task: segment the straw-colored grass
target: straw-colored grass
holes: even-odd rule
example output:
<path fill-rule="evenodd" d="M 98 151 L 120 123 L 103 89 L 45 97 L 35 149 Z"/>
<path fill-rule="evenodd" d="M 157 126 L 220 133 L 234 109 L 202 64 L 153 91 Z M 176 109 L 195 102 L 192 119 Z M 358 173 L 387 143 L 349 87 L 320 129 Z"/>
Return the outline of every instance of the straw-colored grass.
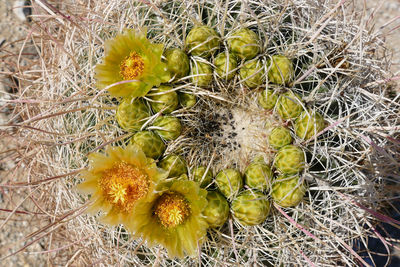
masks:
<path fill-rule="evenodd" d="M 0 230 L 12 231 L 26 221 L 27 230 L 18 239 L 10 241 L 1 252 L 1 260 L 29 250 L 36 243 L 43 248 L 38 255 L 50 265 L 185 265 L 201 265 L 334 266 L 366 264 L 354 248 L 355 240 L 366 242 L 368 236 L 376 236 L 373 226 L 381 219 L 377 212 L 398 195 L 392 193 L 398 188 L 400 162 L 398 134 L 400 129 L 399 100 L 390 91 L 390 61 L 387 57 L 380 32 L 372 30 L 372 20 L 362 12 L 353 12 L 353 5 L 344 1 L 336 3 L 300 0 L 284 1 L 218 1 L 163 1 L 157 4 L 150 1 L 39 1 L 35 3 L 32 29 L 27 38 L 37 50 L 39 57 L 33 66 L 16 68 L 14 75 L 20 82 L 20 89 L 7 103 L 15 106 L 9 125 L 2 127 L 1 138 L 15 141 L 15 149 L 1 152 L 2 161 L 14 161 L 16 166 L 8 168 L 1 180 L 0 194 L 2 203 Z M 103 42 L 125 29 L 147 27 L 149 38 L 166 46 L 184 48 L 184 38 L 190 28 L 201 22 L 215 28 L 226 44 L 230 32 L 241 27 L 255 29 L 264 43 L 259 59 L 265 62 L 271 54 L 283 54 L 294 60 L 297 68 L 296 79 L 290 87 L 303 98 L 305 105 L 322 113 L 328 125 L 317 139 L 308 141 L 294 140 L 307 154 L 307 169 L 301 176 L 309 185 L 304 201 L 294 208 L 281 208 L 275 204 L 269 217 L 262 225 L 244 228 L 232 218 L 221 228 L 210 230 L 197 258 L 170 259 L 162 247 L 149 248 L 140 240 L 133 240 L 122 227 L 110 227 L 99 223 L 95 217 L 84 214 L 87 198 L 77 193 L 74 187 L 80 180 L 78 172 L 87 166 L 87 154 L 109 145 L 120 144 L 132 135 L 123 131 L 114 119 L 118 101 L 95 87 L 94 68 L 103 55 Z M 191 167 L 200 164 L 210 166 L 215 172 L 233 165 L 242 171 L 253 157 L 261 153 L 270 164 L 273 160 L 273 152 L 264 141 L 271 126 L 284 124 L 275 113 L 262 110 L 257 104 L 257 90 L 248 90 L 238 76 L 227 84 L 215 75 L 211 86 L 206 89 L 197 88 L 186 77 L 176 86 L 177 90 L 194 93 L 198 98 L 198 104 L 191 110 L 180 109 L 174 112 L 184 125 L 183 135 L 168 145 L 167 152 L 180 151 Z M 228 117 L 228 124 L 212 130 L 209 121 L 221 121 L 221 117 Z"/>

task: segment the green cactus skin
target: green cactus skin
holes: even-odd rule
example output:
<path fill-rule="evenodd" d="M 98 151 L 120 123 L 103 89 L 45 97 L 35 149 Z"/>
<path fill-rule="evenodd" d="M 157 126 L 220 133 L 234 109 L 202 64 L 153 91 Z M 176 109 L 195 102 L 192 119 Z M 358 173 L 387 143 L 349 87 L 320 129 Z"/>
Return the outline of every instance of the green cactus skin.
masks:
<path fill-rule="evenodd" d="M 153 100 L 150 103 L 151 106 L 154 112 L 157 113 L 161 111 L 165 114 L 166 114 L 170 113 L 176 109 L 179 103 L 178 100 L 178 96 L 176 92 L 174 91 L 169 91 L 173 88 L 172 87 L 164 85 L 162 85 L 149 93 L 149 98 Z"/>
<path fill-rule="evenodd" d="M 268 190 L 271 183 L 272 177 L 273 179 L 273 174 L 270 167 L 267 164 L 259 162 L 251 162 L 247 167 L 244 173 L 244 178 L 245 182 L 250 188 L 257 189 L 261 191 L 266 191 Z"/>
<path fill-rule="evenodd" d="M 273 91 L 268 89 L 264 89 L 259 95 L 258 97 L 258 101 L 259 105 L 265 109 L 269 109 L 270 110 L 274 108 L 277 102 L 278 98 L 279 95 Z"/>
<path fill-rule="evenodd" d="M 190 73 L 192 81 L 194 84 L 200 87 L 205 87 L 209 86 L 212 81 L 212 68 L 209 64 L 202 62 L 197 61 L 192 64 L 192 67 Z"/>
<path fill-rule="evenodd" d="M 291 134 L 290 135 L 290 130 L 284 127 L 280 126 L 281 127 L 277 127 L 273 128 L 268 138 L 269 145 L 273 148 L 275 149 L 279 149 L 287 145 L 291 144 L 293 140 Z"/>
<path fill-rule="evenodd" d="M 254 61 L 247 62 L 240 68 L 240 72 L 239 72 L 241 80 L 243 80 L 245 85 L 249 88 L 255 88 L 262 85 L 264 83 L 265 79 L 265 72 L 262 64 L 261 61 L 258 60 Z"/>
<path fill-rule="evenodd" d="M 160 116 L 154 121 L 153 126 L 157 127 L 158 128 L 153 130 L 165 140 L 169 141 L 174 140 L 180 136 L 182 127 L 180 120 L 178 118 L 171 116 Z"/>
<path fill-rule="evenodd" d="M 296 121 L 294 127 L 296 135 L 301 138 L 304 139 L 308 140 L 309 139 L 325 128 L 325 122 L 323 116 L 319 113 L 318 112 L 309 110 L 308 112 L 305 111 L 304 110 Z"/>
<path fill-rule="evenodd" d="M 199 26 L 193 28 L 187 35 L 185 43 L 188 50 L 192 55 L 207 58 L 215 51 L 219 49 L 220 43 L 220 38 L 216 32 L 216 31 L 211 28 L 207 26 Z"/>
<path fill-rule="evenodd" d="M 236 57 L 231 53 L 228 54 L 228 56 L 225 52 L 221 52 L 223 53 L 218 54 L 215 59 L 214 61 L 215 69 L 216 73 L 223 79 L 227 81 L 231 80 L 235 75 L 236 74 L 233 70 L 237 68 L 238 64 Z"/>
<path fill-rule="evenodd" d="M 223 195 L 216 191 L 208 191 L 207 194 L 207 201 L 208 201 L 207 205 L 203 211 L 203 213 L 210 228 L 214 228 L 221 227 L 226 221 L 229 215 L 229 205 L 227 201 L 224 197 Z"/>
<path fill-rule="evenodd" d="M 288 91 L 279 97 L 276 105 L 276 109 L 283 120 L 294 119 L 298 117 L 301 113 L 303 110 L 302 103 L 301 99 L 299 95 L 292 92 L 293 91 Z"/>
<path fill-rule="evenodd" d="M 193 169 L 193 180 L 200 183 L 200 186 L 204 188 L 205 187 L 209 185 L 212 182 L 213 176 L 211 169 L 208 170 L 206 174 L 206 172 L 207 168 L 203 166 L 199 166 Z M 204 179 L 203 177 L 204 175 Z"/>
<path fill-rule="evenodd" d="M 142 149 L 146 156 L 154 159 L 158 159 L 164 152 L 166 148 L 166 147 L 164 143 L 160 137 L 155 133 L 151 131 L 142 131 L 138 132 L 132 137 L 131 142 L 136 144 Z"/>
<path fill-rule="evenodd" d="M 304 169 L 305 165 L 305 158 L 303 150 L 296 146 L 292 145 L 288 145 L 283 147 L 277 152 L 277 153 L 274 160 L 274 165 L 277 170 L 283 174 L 295 174 L 300 172 Z"/>
<path fill-rule="evenodd" d="M 185 160 L 180 156 L 174 154 L 170 154 L 164 158 L 159 162 L 159 167 L 169 172 L 169 173 L 168 177 L 172 178 L 173 177 L 178 177 L 184 174 L 187 174 L 187 165 Z"/>
<path fill-rule="evenodd" d="M 241 224 L 245 226 L 252 226 L 257 225 L 263 223 L 266 219 L 270 211 L 270 203 L 267 199 L 266 200 L 267 196 L 260 192 L 252 190 L 247 190 L 240 193 L 233 201 L 231 207 L 234 216 L 237 221 Z"/>
<path fill-rule="evenodd" d="M 150 112 L 148 108 L 141 99 L 137 99 L 133 101 L 130 99 L 124 99 L 119 105 L 116 113 L 116 117 L 117 121 L 121 128 L 127 131 L 139 131 L 140 129 L 150 116 Z"/>
<path fill-rule="evenodd" d="M 226 198 L 230 199 L 236 195 L 243 186 L 243 181 L 242 176 L 239 171 L 238 171 L 234 169 L 226 169 L 221 171 L 216 175 L 215 180 L 217 184 L 219 190 Z"/>
<path fill-rule="evenodd" d="M 251 30 L 246 28 L 243 28 L 238 30 L 231 34 L 231 38 L 228 39 L 229 50 L 240 58 L 249 60 L 255 57 L 260 51 L 260 43 L 259 38 L 257 34 Z"/>
<path fill-rule="evenodd" d="M 275 55 L 270 59 L 269 59 L 267 63 L 268 69 L 268 78 L 269 82 L 276 84 L 283 85 L 287 84 L 293 80 L 294 74 L 293 64 L 290 59 L 284 56 L 280 55 Z"/>
<path fill-rule="evenodd" d="M 188 93 L 181 92 L 179 93 L 178 94 L 179 102 L 182 107 L 186 108 L 190 108 L 194 106 L 196 104 L 197 100 L 196 95 Z"/>
<path fill-rule="evenodd" d="M 177 48 L 172 48 L 174 49 L 169 49 L 165 51 L 164 55 L 166 59 L 167 68 L 171 75 L 175 80 L 178 79 L 182 78 L 188 75 L 190 67 L 189 66 L 189 59 L 187 55 L 182 50 Z"/>
<path fill-rule="evenodd" d="M 272 186 L 271 196 L 274 202 L 283 207 L 293 207 L 299 204 L 303 198 L 306 191 L 306 188 L 304 184 L 299 182 L 300 179 L 298 175 L 292 176 L 282 175 L 277 177 Z"/>

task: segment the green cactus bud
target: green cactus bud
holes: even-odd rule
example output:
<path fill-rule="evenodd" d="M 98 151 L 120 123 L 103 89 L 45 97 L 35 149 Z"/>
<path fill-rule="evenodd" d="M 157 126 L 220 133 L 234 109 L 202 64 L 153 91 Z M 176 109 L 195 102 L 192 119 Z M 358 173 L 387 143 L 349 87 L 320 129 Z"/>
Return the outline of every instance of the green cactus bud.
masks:
<path fill-rule="evenodd" d="M 243 81 L 246 86 L 250 88 L 255 88 L 263 84 L 265 80 L 265 72 L 263 67 L 261 61 L 257 60 L 255 61 L 251 61 L 247 62 L 241 67 L 240 72 L 240 77 Z"/>
<path fill-rule="evenodd" d="M 178 104 L 178 96 L 176 92 L 174 91 L 170 91 L 172 87 L 164 85 L 161 85 L 161 86 L 157 88 L 153 88 L 151 92 L 148 94 L 149 98 L 153 101 L 150 102 L 152 108 L 155 113 L 162 111 L 165 114 L 171 113 L 173 111 L 177 108 Z"/>
<path fill-rule="evenodd" d="M 268 215 L 270 210 L 270 204 L 265 195 L 260 192 L 252 190 L 247 190 L 240 193 L 233 201 L 231 206 L 233 215 L 237 221 L 241 224 L 245 226 L 252 226 L 260 224 L 264 222 Z"/>
<path fill-rule="evenodd" d="M 207 198 L 206 196 L 208 202 L 207 205 L 203 211 L 203 215 L 205 216 L 207 222 L 211 228 L 221 227 L 226 221 L 229 215 L 229 205 L 227 201 L 224 197 L 223 195 L 216 191 L 208 191 L 207 194 Z"/>
<path fill-rule="evenodd" d="M 153 130 L 165 140 L 169 141 L 174 140 L 180 136 L 182 127 L 179 119 L 175 117 L 171 116 L 160 116 L 154 121 L 153 125 L 155 128 Z"/>
<path fill-rule="evenodd" d="M 296 121 L 294 127 L 296 135 L 303 139 L 309 140 L 307 139 L 309 139 L 325 128 L 325 122 L 323 116 L 319 113 L 318 112 L 309 110 L 308 112 L 304 111 L 302 112 L 300 116 Z"/>
<path fill-rule="evenodd" d="M 231 36 L 228 41 L 229 50 L 236 55 L 242 59 L 251 59 L 255 57 L 260 51 L 260 44 L 259 38 L 257 34 L 251 30 L 246 28 L 243 28 L 238 30 L 231 34 Z"/>
<path fill-rule="evenodd" d="M 185 108 L 189 108 L 193 107 L 196 103 L 197 102 L 196 95 L 188 93 L 181 92 L 179 93 L 178 94 L 179 102 L 181 106 Z"/>
<path fill-rule="evenodd" d="M 259 105 L 265 109 L 273 109 L 275 106 L 278 99 L 278 95 L 277 93 L 273 91 L 268 89 L 264 89 L 259 95 L 258 97 L 258 101 Z"/>
<path fill-rule="evenodd" d="M 220 191 L 223 195 L 229 199 L 230 199 L 236 195 L 243 186 L 243 181 L 240 172 L 234 169 L 226 169 L 221 171 L 216 175 L 215 180 Z"/>
<path fill-rule="evenodd" d="M 132 101 L 131 99 L 124 99 L 119 105 L 116 113 L 116 117 L 117 121 L 121 128 L 127 131 L 139 131 L 140 129 L 147 120 L 150 115 L 150 112 L 148 108 L 141 99 L 136 99 Z"/>
<path fill-rule="evenodd" d="M 268 138 L 269 145 L 273 148 L 275 149 L 279 149 L 283 147 L 292 143 L 292 137 L 290 133 L 290 130 L 284 127 L 280 126 L 281 127 L 277 127 L 273 128 Z"/>
<path fill-rule="evenodd" d="M 293 91 L 288 91 L 279 97 L 276 105 L 276 109 L 281 117 L 281 118 L 285 120 L 290 119 L 294 119 L 298 117 L 301 113 L 303 110 L 302 103 L 301 99 L 299 95 L 292 92 Z"/>
<path fill-rule="evenodd" d="M 154 159 L 158 159 L 164 152 L 166 147 L 164 143 L 160 137 L 155 133 L 151 131 L 141 131 L 139 132 L 138 132 L 132 137 L 131 142 L 136 144 L 142 149 L 146 156 Z"/>
<path fill-rule="evenodd" d="M 203 166 L 197 166 L 193 171 L 193 180 L 197 182 L 199 182 L 201 187 L 205 187 L 209 185 L 212 182 L 213 176 L 211 169 L 209 169 L 206 173 L 207 168 Z"/>
<path fill-rule="evenodd" d="M 236 74 L 233 70 L 237 68 L 238 63 L 236 58 L 232 53 L 226 54 L 225 52 L 221 52 L 223 53 L 218 54 L 215 59 L 214 61 L 215 69 L 216 73 L 223 79 L 227 81 L 231 80 L 235 75 Z"/>
<path fill-rule="evenodd" d="M 268 190 L 271 183 L 271 179 L 273 178 L 273 174 L 270 167 L 267 164 L 259 162 L 251 162 L 247 167 L 244 173 L 245 184 L 246 184 L 251 188 L 257 189 L 261 191 L 265 191 Z"/>
<path fill-rule="evenodd" d="M 268 78 L 269 82 L 277 84 L 283 85 L 287 84 L 293 80 L 294 75 L 294 71 L 292 62 L 287 57 L 280 55 L 275 55 L 270 58 L 267 63 L 268 69 Z"/>
<path fill-rule="evenodd" d="M 191 69 L 190 73 L 192 81 L 194 84 L 200 87 L 205 87 L 209 86 L 212 81 L 212 69 L 210 65 L 206 63 L 197 61 L 193 63 Z"/>
<path fill-rule="evenodd" d="M 277 153 L 274 160 L 274 165 L 278 171 L 279 171 L 284 174 L 295 174 L 300 172 L 304 169 L 305 165 L 305 158 L 303 150 L 296 146 L 292 145 L 289 145 L 282 147 Z"/>
<path fill-rule="evenodd" d="M 185 43 L 188 50 L 191 54 L 195 56 L 199 56 L 207 58 L 215 51 L 219 49 L 220 43 L 220 38 L 216 32 L 216 31 L 211 28 L 207 26 L 199 26 L 193 28 L 187 35 Z"/>
<path fill-rule="evenodd" d="M 169 49 L 165 51 L 165 56 L 166 60 L 167 68 L 171 75 L 175 79 L 179 79 L 184 77 L 188 75 L 189 71 L 189 59 L 187 55 L 182 50 L 177 48 L 172 48 L 174 49 Z"/>
<path fill-rule="evenodd" d="M 272 199 L 279 205 L 283 207 L 293 207 L 299 204 L 303 198 L 305 193 L 306 189 L 303 183 L 299 182 L 299 175 L 290 176 L 286 175 L 282 175 L 277 177 L 272 186 L 272 190 L 271 195 Z"/>
<path fill-rule="evenodd" d="M 159 167 L 169 172 L 168 178 L 169 177 L 178 177 L 182 175 L 187 173 L 187 165 L 185 160 L 180 156 L 174 154 L 170 154 L 164 158 L 159 162 Z"/>

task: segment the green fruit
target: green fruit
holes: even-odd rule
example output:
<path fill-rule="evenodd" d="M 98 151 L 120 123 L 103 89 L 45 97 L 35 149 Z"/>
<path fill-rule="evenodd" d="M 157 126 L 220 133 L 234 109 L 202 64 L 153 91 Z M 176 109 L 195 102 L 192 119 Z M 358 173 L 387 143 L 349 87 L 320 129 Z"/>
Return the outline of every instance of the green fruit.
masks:
<path fill-rule="evenodd" d="M 250 61 L 245 63 L 241 68 L 239 73 L 241 79 L 247 87 L 251 88 L 255 88 L 262 85 L 264 83 L 265 79 L 265 72 L 262 64 L 261 61 L 257 60 L 255 61 Z"/>
<path fill-rule="evenodd" d="M 164 152 L 166 147 L 164 143 L 160 137 L 158 135 L 151 131 L 141 131 L 139 132 L 138 132 L 132 137 L 131 142 L 136 144 L 142 149 L 146 156 L 155 159 L 159 158 Z"/>
<path fill-rule="evenodd" d="M 295 174 L 300 172 L 304 169 L 305 165 L 305 158 L 303 150 L 296 146 L 292 145 L 288 145 L 283 147 L 277 152 L 277 153 L 274 160 L 274 165 L 277 170 L 284 174 Z"/>
<path fill-rule="evenodd" d="M 270 204 L 265 195 L 260 192 L 252 190 L 247 190 L 240 193 L 233 201 L 231 206 L 233 215 L 237 221 L 241 224 L 245 226 L 252 226 L 260 224 L 264 222 L 268 215 L 270 210 Z"/>
<path fill-rule="evenodd" d="M 178 105 L 178 96 L 176 92 L 175 91 L 171 91 L 172 87 L 164 85 L 161 85 L 161 86 L 157 88 L 153 88 L 151 92 L 148 95 L 151 100 L 152 100 L 150 103 L 152 108 L 155 113 L 162 111 L 165 114 L 170 113 L 176 109 Z"/>
<path fill-rule="evenodd" d="M 302 200 L 306 190 L 304 184 L 299 182 L 299 175 L 291 176 L 286 175 L 282 175 L 277 177 L 272 186 L 272 191 L 271 196 L 274 201 L 279 205 L 283 207 L 294 207 Z"/>
<path fill-rule="evenodd" d="M 118 106 L 116 114 L 116 118 L 120 127 L 127 131 L 139 131 L 140 129 L 147 120 L 150 115 L 150 112 L 148 108 L 141 99 L 136 99 L 132 101 L 131 99 L 124 99 Z"/>
<path fill-rule="evenodd" d="M 303 110 L 302 102 L 300 96 L 296 94 L 291 91 L 288 91 L 279 97 L 276 105 L 276 109 L 281 117 L 284 120 L 297 118 L 301 113 Z"/>
<path fill-rule="evenodd" d="M 269 188 L 272 177 L 273 179 L 273 174 L 270 167 L 267 164 L 258 162 L 251 162 L 247 167 L 244 173 L 244 177 L 245 183 L 246 184 L 251 188 L 257 189 L 261 191 L 265 191 Z"/>
<path fill-rule="evenodd" d="M 211 169 L 209 169 L 206 173 L 207 168 L 203 166 L 197 166 L 193 171 L 193 180 L 197 182 L 199 182 L 201 187 L 205 187 L 209 185 L 212 182 L 213 176 Z"/>
<path fill-rule="evenodd" d="M 269 82 L 277 84 L 283 85 L 287 84 L 293 80 L 294 75 L 294 71 L 292 62 L 287 57 L 280 55 L 275 55 L 270 58 L 267 63 L 268 69 L 268 78 Z"/>
<path fill-rule="evenodd" d="M 303 139 L 309 140 L 307 139 L 309 139 L 325 128 L 325 122 L 323 116 L 319 113 L 315 111 L 307 110 L 309 111 L 303 111 L 300 116 L 296 121 L 294 127 L 296 135 Z"/>
<path fill-rule="evenodd" d="M 238 63 L 236 58 L 233 54 L 229 53 L 229 54 L 223 52 L 219 54 L 215 58 L 214 62 L 215 68 L 216 73 L 223 79 L 227 81 L 231 80 L 235 75 L 236 74 L 233 70 L 237 68 Z"/>
<path fill-rule="evenodd" d="M 172 48 L 174 49 L 169 49 L 165 51 L 165 56 L 166 60 L 167 68 L 171 75 L 175 79 L 179 79 L 184 77 L 188 75 L 189 71 L 189 59 L 187 55 L 181 50 L 177 48 Z"/>
<path fill-rule="evenodd" d="M 179 102 L 181 106 L 185 108 L 189 108 L 193 107 L 196 103 L 197 102 L 196 95 L 188 93 L 181 92 L 179 93 L 178 94 Z"/>
<path fill-rule="evenodd" d="M 191 54 L 195 56 L 199 56 L 207 58 L 215 51 L 219 49 L 220 43 L 220 38 L 216 32 L 211 28 L 207 26 L 199 26 L 193 28 L 187 35 L 185 43 L 188 50 Z"/>
<path fill-rule="evenodd" d="M 259 95 L 258 97 L 258 101 L 259 105 L 265 109 L 273 109 L 275 106 L 278 99 L 278 95 L 277 93 L 273 91 L 268 89 L 264 89 Z"/>
<path fill-rule="evenodd" d="M 227 201 L 222 194 L 221 194 L 216 191 L 208 191 L 207 196 L 207 201 L 208 201 L 207 205 L 203 211 L 203 215 L 205 216 L 207 222 L 211 228 L 221 227 L 226 221 L 228 217 L 229 213 L 229 206 Z"/>
<path fill-rule="evenodd" d="M 259 38 L 257 34 L 251 30 L 246 28 L 243 28 L 238 30 L 231 34 L 231 36 L 228 41 L 229 50 L 236 55 L 242 59 L 251 59 L 255 57 L 260 51 L 260 44 Z"/>
<path fill-rule="evenodd" d="M 240 172 L 234 169 L 226 169 L 221 171 L 216 175 L 215 180 L 220 191 L 223 195 L 229 199 L 230 199 L 236 195 L 243 186 L 243 181 Z"/>
<path fill-rule="evenodd" d="M 154 121 L 153 125 L 155 128 L 153 130 L 165 140 L 169 141 L 174 140 L 180 136 L 182 127 L 179 119 L 175 117 L 171 116 L 160 116 Z"/>
<path fill-rule="evenodd" d="M 279 149 L 283 147 L 292 143 L 292 137 L 290 133 L 290 130 L 284 127 L 280 126 L 281 127 L 277 127 L 273 128 L 268 138 L 269 144 L 269 145 L 275 149 Z"/>
<path fill-rule="evenodd" d="M 200 87 L 207 87 L 212 81 L 212 69 L 210 65 L 206 63 L 197 61 L 192 64 L 191 72 L 190 73 L 192 81 L 194 84 Z"/>
<path fill-rule="evenodd" d="M 178 177 L 184 174 L 187 174 L 187 165 L 185 160 L 180 156 L 174 154 L 170 154 L 164 158 L 159 162 L 159 167 L 169 172 L 168 178 L 169 177 Z"/>

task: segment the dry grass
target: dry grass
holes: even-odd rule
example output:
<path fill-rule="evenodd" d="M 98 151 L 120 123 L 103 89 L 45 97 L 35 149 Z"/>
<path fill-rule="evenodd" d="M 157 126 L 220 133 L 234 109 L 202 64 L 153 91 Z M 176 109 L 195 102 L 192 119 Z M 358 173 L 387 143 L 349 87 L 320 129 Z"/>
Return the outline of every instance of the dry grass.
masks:
<path fill-rule="evenodd" d="M 376 214 L 391 200 L 396 200 L 399 177 L 399 99 L 390 92 L 390 60 L 386 56 L 380 32 L 369 32 L 372 21 L 362 13 L 354 13 L 352 3 L 335 3 L 299 0 L 287 1 L 270 1 L 266 4 L 250 0 L 241 5 L 233 1 L 180 1 L 157 4 L 129 1 L 66 1 L 60 2 L 36 1 L 33 29 L 26 39 L 32 41 L 40 56 L 35 65 L 18 68 L 14 75 L 20 82 L 20 89 L 6 104 L 15 106 L 9 125 L 2 126 L 1 139 L 16 142 L 15 149 L 1 152 L 3 162 L 17 162 L 5 171 L 1 183 L 2 208 L 0 230 L 13 231 L 13 222 L 27 222 L 37 228 L 1 248 L 2 260 L 28 249 L 34 244 L 42 245 L 41 259 L 52 265 L 184 265 L 201 264 L 215 266 L 239 264 L 329 266 L 366 264 L 354 249 L 355 239 L 365 243 L 369 236 L 376 236 L 373 226 L 380 220 L 391 221 Z M 122 227 L 109 227 L 98 223 L 95 218 L 84 214 L 86 199 L 75 192 L 74 185 L 79 183 L 78 171 L 87 166 L 87 154 L 101 149 L 108 144 L 117 144 L 132 135 L 119 129 L 114 117 L 117 101 L 95 87 L 94 68 L 103 55 L 103 42 L 126 28 L 148 27 L 149 37 L 170 47 L 184 47 L 184 35 L 193 25 L 201 21 L 216 28 L 225 42 L 231 31 L 243 26 L 257 30 L 264 43 L 259 59 L 265 62 L 270 54 L 277 53 L 292 57 L 298 66 L 293 90 L 301 95 L 306 105 L 322 113 L 329 125 L 316 141 L 294 141 L 306 151 L 308 165 L 303 177 L 310 185 L 305 200 L 295 208 L 282 209 L 276 206 L 266 221 L 260 226 L 244 228 L 231 219 L 222 229 L 209 231 L 208 238 L 196 259 L 169 260 L 166 251 L 159 247 L 149 249 L 139 240 L 132 240 Z M 256 91 L 246 89 L 238 77 L 228 85 L 215 78 L 213 84 L 208 90 L 197 88 L 186 79 L 181 82 L 179 90 L 195 93 L 200 101 L 193 110 L 178 110 L 173 113 L 182 120 L 185 126 L 184 134 L 168 146 L 169 151 L 181 150 L 191 166 L 201 163 L 211 166 L 215 172 L 224 167 L 235 166 L 242 170 L 255 155 L 263 152 L 267 161 L 272 161 L 272 152 L 262 142 L 268 133 L 263 124 L 276 125 L 283 123 L 276 115 L 259 110 L 256 103 Z M 221 137 L 206 137 L 200 116 L 229 116 L 231 110 L 237 136 L 229 137 L 230 128 L 223 128 Z"/>

